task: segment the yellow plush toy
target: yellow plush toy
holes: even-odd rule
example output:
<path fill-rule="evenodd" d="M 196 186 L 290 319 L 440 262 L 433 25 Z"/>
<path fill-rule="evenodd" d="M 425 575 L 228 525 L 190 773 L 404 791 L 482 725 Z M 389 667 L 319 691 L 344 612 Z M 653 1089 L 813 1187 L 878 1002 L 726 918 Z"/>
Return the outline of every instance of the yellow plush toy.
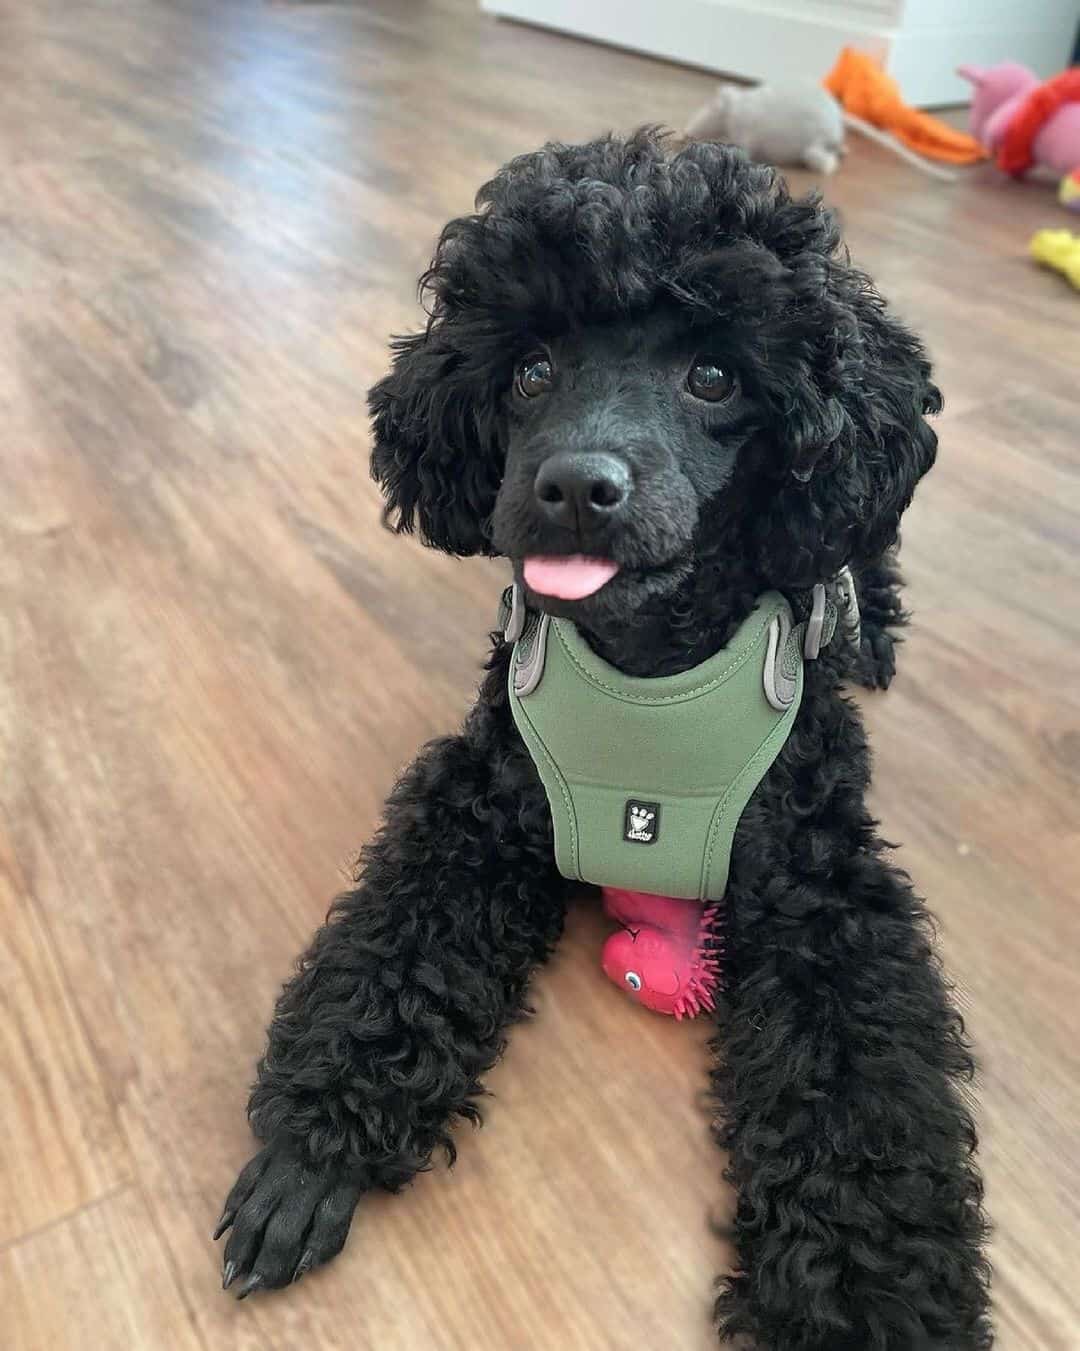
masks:
<path fill-rule="evenodd" d="M 1036 232 L 1029 245 L 1031 256 L 1038 262 L 1059 271 L 1076 287 L 1080 290 L 1080 235 L 1074 235 L 1068 230 L 1043 229 Z"/>

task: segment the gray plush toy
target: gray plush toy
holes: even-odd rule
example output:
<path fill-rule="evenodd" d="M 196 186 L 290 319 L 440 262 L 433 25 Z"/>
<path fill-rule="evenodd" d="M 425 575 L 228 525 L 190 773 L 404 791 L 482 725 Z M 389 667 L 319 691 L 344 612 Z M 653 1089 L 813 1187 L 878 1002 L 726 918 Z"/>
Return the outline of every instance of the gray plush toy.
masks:
<path fill-rule="evenodd" d="M 840 105 L 818 82 L 800 78 L 782 86 L 762 85 L 750 88 L 720 84 L 712 101 L 698 112 L 685 130 L 691 139 L 720 140 L 743 147 L 752 159 L 780 165 L 802 165 L 825 175 L 834 172 L 844 151 L 844 121 Z"/>
<path fill-rule="evenodd" d="M 847 112 L 821 84 L 809 78 L 796 79 L 782 85 L 758 85 L 751 88 L 722 83 L 711 101 L 698 111 L 685 130 L 689 139 L 724 141 L 742 147 L 751 158 L 776 165 L 803 166 L 823 174 L 832 174 L 845 151 L 845 128 L 855 130 L 932 176 L 951 182 L 956 176 L 929 163 L 886 133 Z"/>

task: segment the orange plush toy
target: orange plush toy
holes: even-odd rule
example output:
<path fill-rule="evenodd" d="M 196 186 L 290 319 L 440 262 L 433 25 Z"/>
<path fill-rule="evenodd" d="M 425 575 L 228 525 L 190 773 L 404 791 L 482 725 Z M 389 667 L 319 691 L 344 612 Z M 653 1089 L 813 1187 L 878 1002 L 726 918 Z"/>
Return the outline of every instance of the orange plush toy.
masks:
<path fill-rule="evenodd" d="M 972 164 L 986 157 L 986 152 L 975 138 L 905 104 L 895 81 L 880 68 L 871 57 L 850 47 L 845 47 L 824 83 L 850 116 L 891 133 L 901 142 L 921 156 L 960 165 Z"/>

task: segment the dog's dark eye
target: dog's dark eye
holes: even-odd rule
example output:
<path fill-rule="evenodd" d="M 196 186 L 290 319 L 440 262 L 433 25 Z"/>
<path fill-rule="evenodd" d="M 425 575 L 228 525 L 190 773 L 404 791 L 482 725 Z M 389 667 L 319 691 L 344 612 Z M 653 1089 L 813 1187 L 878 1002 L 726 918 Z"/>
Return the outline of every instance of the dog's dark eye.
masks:
<path fill-rule="evenodd" d="M 687 376 L 687 388 L 697 399 L 716 403 L 728 398 L 735 388 L 735 376 L 713 359 L 706 357 L 695 361 Z"/>
<path fill-rule="evenodd" d="M 541 353 L 535 353 L 522 362 L 518 369 L 516 380 L 516 386 L 520 394 L 528 399 L 550 391 L 553 386 L 554 371 L 551 359 Z"/>

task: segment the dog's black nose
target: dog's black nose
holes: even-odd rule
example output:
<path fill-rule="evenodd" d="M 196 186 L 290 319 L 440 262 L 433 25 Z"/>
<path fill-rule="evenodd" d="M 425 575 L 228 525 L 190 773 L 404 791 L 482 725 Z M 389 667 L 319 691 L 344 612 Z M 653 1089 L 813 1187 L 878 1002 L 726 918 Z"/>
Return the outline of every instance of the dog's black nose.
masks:
<path fill-rule="evenodd" d="M 624 462 L 613 455 L 597 452 L 558 452 L 543 462 L 535 477 L 534 492 L 538 508 L 543 515 L 554 524 L 583 530 L 609 521 L 627 501 L 631 490 L 630 472 Z"/>

